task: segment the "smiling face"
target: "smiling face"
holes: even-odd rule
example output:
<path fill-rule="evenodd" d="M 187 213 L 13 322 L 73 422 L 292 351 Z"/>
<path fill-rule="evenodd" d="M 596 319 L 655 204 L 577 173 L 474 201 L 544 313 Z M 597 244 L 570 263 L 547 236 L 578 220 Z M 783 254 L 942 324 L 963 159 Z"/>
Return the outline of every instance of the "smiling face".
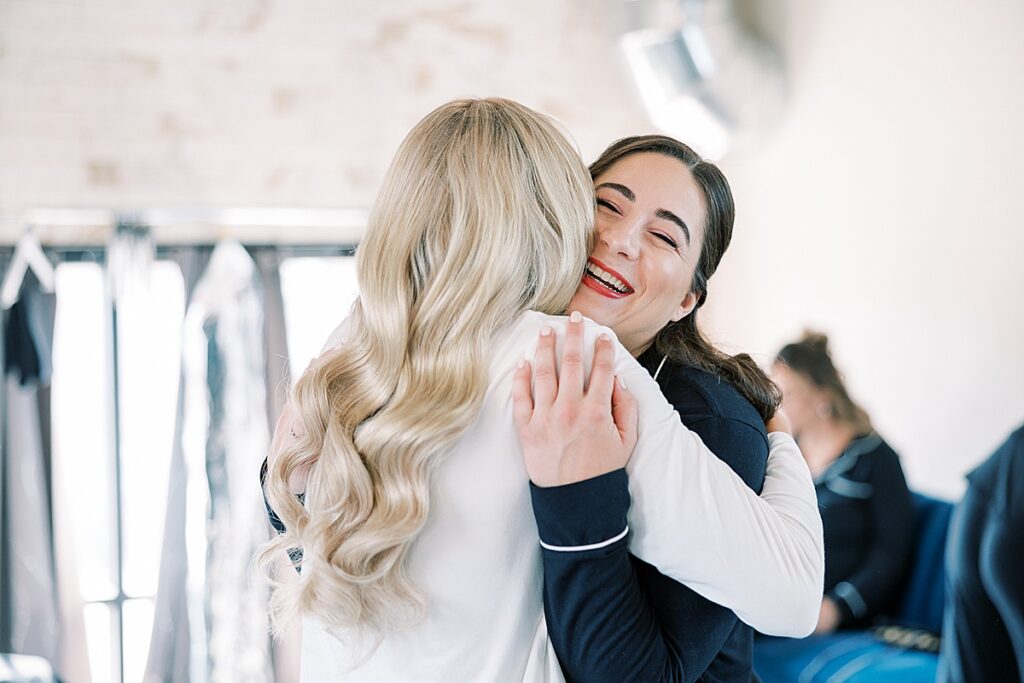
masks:
<path fill-rule="evenodd" d="M 597 206 L 595 227 L 596 241 L 582 282 L 569 307 L 614 330 L 625 347 L 636 357 L 646 350 L 663 327 L 690 314 L 696 306 L 698 296 L 691 291 L 694 273 L 703 243 L 706 215 L 704 196 L 687 167 L 677 159 L 653 151 L 626 156 L 595 179 Z"/>

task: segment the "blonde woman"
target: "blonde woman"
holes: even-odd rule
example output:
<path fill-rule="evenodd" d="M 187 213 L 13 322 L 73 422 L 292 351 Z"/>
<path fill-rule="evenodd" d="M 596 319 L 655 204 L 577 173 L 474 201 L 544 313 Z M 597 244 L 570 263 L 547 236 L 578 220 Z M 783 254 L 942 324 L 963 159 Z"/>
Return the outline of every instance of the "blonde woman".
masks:
<path fill-rule="evenodd" d="M 281 551 L 302 547 L 301 573 L 274 574 L 272 606 L 275 623 L 303 618 L 302 680 L 560 681 L 563 677 L 545 631 L 542 613 L 540 549 L 510 399 L 514 376 L 523 359 L 533 358 L 538 336 L 560 340 L 566 326 L 562 313 L 580 283 L 590 244 L 595 199 L 589 175 L 573 148 L 548 119 L 512 101 L 492 99 L 452 102 L 431 113 L 410 132 L 389 169 L 358 253 L 359 300 L 321 358 L 299 379 L 272 444 L 265 490 L 287 531 L 268 545 L 260 557 L 272 575 Z M 702 594 L 733 609 L 756 628 L 782 635 L 804 635 L 815 625 L 823 572 L 821 528 L 809 474 L 793 439 L 776 433 L 761 498 L 684 427 L 647 372 L 601 326 L 575 323 L 586 349 L 597 349 L 590 391 L 615 406 L 621 432 L 607 415 L 594 431 L 617 435 L 613 468 L 626 462 L 635 493 L 629 515 L 631 552 Z M 763 534 L 741 544 L 753 527 Z M 713 514 L 726 506 L 736 515 Z M 305 491 L 304 506 L 292 494 Z"/>

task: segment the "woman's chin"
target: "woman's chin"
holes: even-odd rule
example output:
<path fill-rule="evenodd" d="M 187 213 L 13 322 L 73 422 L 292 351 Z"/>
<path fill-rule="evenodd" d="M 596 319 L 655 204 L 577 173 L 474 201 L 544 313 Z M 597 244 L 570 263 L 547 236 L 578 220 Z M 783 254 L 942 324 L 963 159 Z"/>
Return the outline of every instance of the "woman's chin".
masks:
<path fill-rule="evenodd" d="M 567 310 L 567 314 L 577 310 L 585 317 L 601 325 L 609 326 L 615 316 L 614 301 L 603 297 L 585 287 L 581 286 L 571 301 Z"/>
<path fill-rule="evenodd" d="M 581 286 L 571 300 L 569 305 L 566 310 L 567 314 L 577 310 L 584 316 L 594 320 L 593 313 L 595 309 L 593 298 L 593 293 Z"/>

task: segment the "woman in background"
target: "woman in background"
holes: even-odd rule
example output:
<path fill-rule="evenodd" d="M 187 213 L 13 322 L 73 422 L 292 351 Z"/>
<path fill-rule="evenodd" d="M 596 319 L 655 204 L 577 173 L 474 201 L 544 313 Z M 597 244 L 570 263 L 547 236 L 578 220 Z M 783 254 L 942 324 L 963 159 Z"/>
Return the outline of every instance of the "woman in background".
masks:
<path fill-rule="evenodd" d="M 851 399 L 840 374 L 833 364 L 826 335 L 808 332 L 797 342 L 784 346 L 777 356 L 773 375 L 783 392 L 783 408 L 813 475 L 824 527 L 826 560 L 825 587 L 816 633 L 827 633 L 843 627 L 866 624 L 886 606 L 905 573 L 911 550 L 914 517 L 911 497 L 897 454 L 872 428 L 868 415 Z"/>

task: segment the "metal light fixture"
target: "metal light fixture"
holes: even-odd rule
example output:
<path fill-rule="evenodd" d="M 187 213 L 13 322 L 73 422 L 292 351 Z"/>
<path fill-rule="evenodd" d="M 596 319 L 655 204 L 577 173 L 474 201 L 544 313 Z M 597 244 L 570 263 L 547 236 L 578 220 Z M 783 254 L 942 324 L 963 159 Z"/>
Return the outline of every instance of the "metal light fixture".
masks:
<path fill-rule="evenodd" d="M 625 55 L 647 109 L 655 125 L 667 133 L 684 141 L 708 158 L 719 159 L 732 149 L 748 146 L 768 129 L 781 112 L 783 89 L 781 61 L 775 50 L 746 31 L 737 20 L 731 0 L 627 0 L 634 17 L 642 16 L 639 27 L 624 34 L 621 40 Z"/>

